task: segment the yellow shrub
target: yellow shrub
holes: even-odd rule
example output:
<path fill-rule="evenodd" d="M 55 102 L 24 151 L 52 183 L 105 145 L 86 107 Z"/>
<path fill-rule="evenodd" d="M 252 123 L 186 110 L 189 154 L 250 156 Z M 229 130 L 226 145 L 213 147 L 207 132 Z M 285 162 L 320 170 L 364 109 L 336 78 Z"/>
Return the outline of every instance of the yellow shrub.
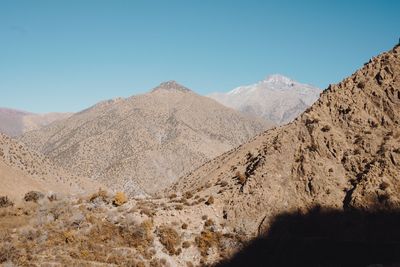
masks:
<path fill-rule="evenodd" d="M 128 199 L 127 199 L 126 195 L 122 192 L 117 192 L 114 198 L 113 204 L 116 206 L 120 206 L 126 203 Z"/>

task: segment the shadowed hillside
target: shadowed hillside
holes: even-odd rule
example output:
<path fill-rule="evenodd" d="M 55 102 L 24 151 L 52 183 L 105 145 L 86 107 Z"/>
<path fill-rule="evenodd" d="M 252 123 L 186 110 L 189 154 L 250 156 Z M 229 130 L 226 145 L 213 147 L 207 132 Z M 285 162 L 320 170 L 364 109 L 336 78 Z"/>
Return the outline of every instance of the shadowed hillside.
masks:
<path fill-rule="evenodd" d="M 230 260 L 217 264 L 218 267 L 237 267 L 246 266 L 250 267 L 287 266 L 326 266 L 333 267 L 346 266 L 359 267 L 374 266 L 400 266 L 400 211 L 382 212 L 374 212 L 352 211 L 345 212 L 338 210 L 323 210 L 315 208 L 305 214 L 299 213 L 284 213 L 274 218 L 269 230 L 265 235 L 251 242 L 239 252 Z"/>

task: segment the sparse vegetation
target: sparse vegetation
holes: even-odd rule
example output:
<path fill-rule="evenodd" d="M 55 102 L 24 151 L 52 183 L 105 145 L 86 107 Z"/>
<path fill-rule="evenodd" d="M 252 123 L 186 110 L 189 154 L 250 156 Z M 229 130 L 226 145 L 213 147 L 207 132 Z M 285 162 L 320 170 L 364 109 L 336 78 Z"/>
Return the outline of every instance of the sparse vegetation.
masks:
<path fill-rule="evenodd" d="M 322 127 L 321 130 L 323 132 L 327 132 L 331 130 L 331 127 L 328 125 L 326 125 Z"/>
<path fill-rule="evenodd" d="M 390 185 L 390 184 L 384 181 L 380 184 L 379 188 L 382 190 L 386 190 Z"/>
<path fill-rule="evenodd" d="M 97 192 L 91 195 L 89 199 L 90 202 L 95 202 L 93 201 L 99 200 L 106 203 L 109 203 L 109 197 L 107 193 L 107 191 L 103 190 L 100 188 Z"/>
<path fill-rule="evenodd" d="M 214 197 L 212 196 L 211 195 L 205 203 L 206 205 L 210 205 L 214 204 Z"/>
<path fill-rule="evenodd" d="M 218 247 L 220 242 L 221 234 L 208 230 L 203 230 L 200 235 L 195 238 L 195 242 L 199 250 L 202 257 L 207 257 L 208 253 L 208 250 L 212 247 Z"/>
<path fill-rule="evenodd" d="M 223 187 L 227 186 L 228 184 L 229 183 L 225 181 L 221 181 L 223 182 L 220 182 L 220 186 Z"/>
<path fill-rule="evenodd" d="M 239 183 L 239 184 L 244 185 L 246 183 L 247 179 L 246 175 L 243 173 L 239 171 L 236 172 L 236 177 Z"/>
<path fill-rule="evenodd" d="M 25 194 L 24 199 L 25 201 L 30 202 L 28 201 L 37 202 L 39 200 L 44 198 L 44 194 L 40 192 L 36 191 L 30 191 Z"/>
<path fill-rule="evenodd" d="M 15 204 L 6 196 L 0 196 L 0 208 L 3 208 L 12 206 Z"/>
<path fill-rule="evenodd" d="M 184 196 L 185 199 L 191 199 L 193 196 L 193 194 L 189 191 L 185 193 Z"/>
<path fill-rule="evenodd" d="M 176 230 L 170 227 L 166 226 L 162 226 L 157 229 L 157 231 L 158 235 L 161 243 L 162 243 L 170 255 L 175 255 L 173 254 L 181 253 L 177 249 L 181 242 L 181 240 L 180 236 Z"/>
<path fill-rule="evenodd" d="M 184 248 L 185 249 L 190 247 L 190 242 L 186 241 L 185 240 L 182 244 L 182 248 Z"/>
<path fill-rule="evenodd" d="M 128 200 L 126 196 L 123 192 L 117 192 L 114 198 L 113 203 L 116 206 L 120 206 L 126 203 Z"/>
<path fill-rule="evenodd" d="M 210 227 L 214 225 L 214 221 L 211 219 L 207 219 L 204 224 L 205 227 Z"/>

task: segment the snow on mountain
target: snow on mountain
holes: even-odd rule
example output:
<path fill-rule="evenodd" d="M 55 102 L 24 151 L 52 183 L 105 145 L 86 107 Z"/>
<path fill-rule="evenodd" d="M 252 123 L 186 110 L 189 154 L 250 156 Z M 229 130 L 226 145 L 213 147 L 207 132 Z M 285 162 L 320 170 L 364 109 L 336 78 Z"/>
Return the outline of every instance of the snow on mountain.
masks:
<path fill-rule="evenodd" d="M 226 106 L 233 108 L 253 116 L 258 116 L 278 124 L 284 124 L 290 122 L 315 102 L 318 98 L 322 90 L 310 85 L 300 83 L 282 75 L 278 74 L 274 74 L 269 76 L 265 79 L 255 84 L 238 87 L 226 93 L 214 93 L 207 95 Z"/>

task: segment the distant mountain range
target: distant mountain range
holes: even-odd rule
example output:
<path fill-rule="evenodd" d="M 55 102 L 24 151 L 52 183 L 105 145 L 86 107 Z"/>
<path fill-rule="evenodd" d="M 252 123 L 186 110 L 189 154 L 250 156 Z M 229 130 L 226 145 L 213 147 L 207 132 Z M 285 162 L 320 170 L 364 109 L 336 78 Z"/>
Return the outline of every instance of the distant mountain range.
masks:
<path fill-rule="evenodd" d="M 18 136 L 28 131 L 38 129 L 60 119 L 64 119 L 72 115 L 72 113 L 58 113 L 36 114 L 32 113 L 13 109 L 4 108 L 0 108 L 0 132 L 13 137 Z"/>
<path fill-rule="evenodd" d="M 227 93 L 213 93 L 208 96 L 216 100 L 224 105 L 235 109 L 250 115 L 260 117 L 280 125 L 290 122 L 315 102 L 318 98 L 321 90 L 310 85 L 300 83 L 284 76 L 277 74 L 270 76 L 263 80 L 255 84 L 238 87 Z"/>
<path fill-rule="evenodd" d="M 20 140 L 36 150 L 44 153 L 59 165 L 76 174 L 102 182 L 111 188 L 121 190 L 133 194 L 152 194 L 168 186 L 181 176 L 193 170 L 209 160 L 243 143 L 262 131 L 269 128 L 273 125 L 261 119 L 248 117 L 207 97 L 201 96 L 172 80 L 161 84 L 149 93 L 130 97 L 126 99 L 120 98 L 101 102 L 66 119 L 60 120 L 38 130 L 29 132 L 22 136 Z"/>

